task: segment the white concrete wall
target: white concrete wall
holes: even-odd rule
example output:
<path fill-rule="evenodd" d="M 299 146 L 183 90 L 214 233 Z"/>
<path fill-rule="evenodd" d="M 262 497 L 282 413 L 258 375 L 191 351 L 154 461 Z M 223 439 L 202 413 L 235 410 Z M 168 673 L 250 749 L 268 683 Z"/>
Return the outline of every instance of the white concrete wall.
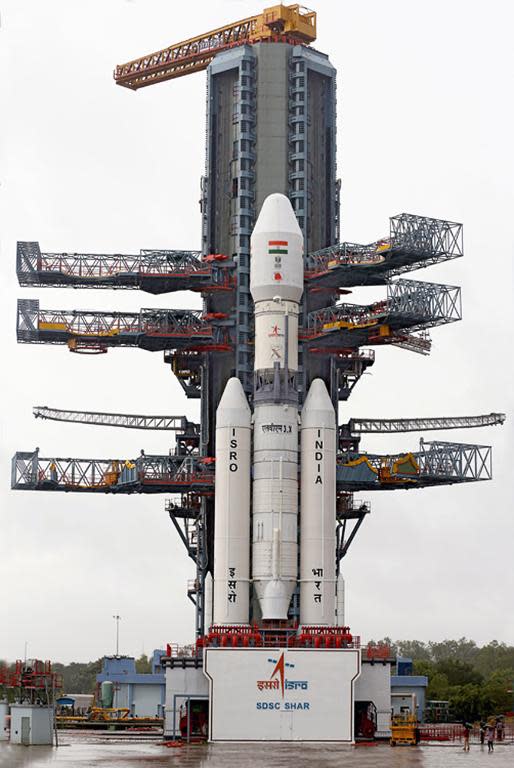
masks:
<path fill-rule="evenodd" d="M 186 700 L 183 698 L 176 698 L 176 711 L 174 711 L 174 697 L 179 695 L 186 696 L 208 696 L 208 681 L 201 668 L 172 668 L 174 669 L 166 668 L 166 677 L 165 714 L 164 736 L 168 737 L 180 736 L 179 724 L 180 718 L 179 712 L 180 706 L 185 704 Z"/>
<path fill-rule="evenodd" d="M 377 724 L 376 737 L 383 738 L 390 736 L 391 692 L 391 668 L 389 664 L 375 663 L 376 664 L 363 663 L 361 669 L 361 674 L 355 685 L 355 701 L 372 701 L 377 709 Z"/>

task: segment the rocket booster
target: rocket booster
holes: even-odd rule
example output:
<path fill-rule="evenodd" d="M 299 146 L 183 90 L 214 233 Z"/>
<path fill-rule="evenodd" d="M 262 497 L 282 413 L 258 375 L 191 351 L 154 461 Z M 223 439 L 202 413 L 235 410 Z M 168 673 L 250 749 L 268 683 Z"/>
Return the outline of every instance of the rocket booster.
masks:
<path fill-rule="evenodd" d="M 335 411 L 324 382 L 320 379 L 314 379 L 311 385 L 303 406 L 301 418 L 301 485 L 300 624 L 305 625 L 329 626 L 334 624 L 336 605 L 336 506 L 335 502 L 336 480 L 336 426 Z"/>
<path fill-rule="evenodd" d="M 298 320 L 304 281 L 303 237 L 289 200 L 283 194 L 272 194 L 264 201 L 251 238 L 250 287 L 255 309 L 255 332 L 253 422 L 253 457 L 251 453 L 251 413 L 241 383 L 235 377 L 228 381 L 217 410 L 213 624 L 243 624 L 249 622 L 250 546 L 250 484 L 252 493 L 252 584 L 264 621 L 287 619 L 292 595 L 298 583 L 298 559 L 300 563 L 300 624 L 331 625 L 335 623 L 335 555 L 335 476 L 336 416 L 324 382 L 319 379 L 313 380 L 302 411 L 301 449 L 301 550 L 298 558 L 299 436 L 300 420 L 298 398 Z"/>
<path fill-rule="evenodd" d="M 216 416 L 216 469 L 215 502 L 214 559 L 213 623 L 225 625 L 249 623 L 249 594 L 250 562 L 249 558 L 250 514 L 251 412 L 241 382 L 235 376 L 228 381 L 218 406 Z"/>

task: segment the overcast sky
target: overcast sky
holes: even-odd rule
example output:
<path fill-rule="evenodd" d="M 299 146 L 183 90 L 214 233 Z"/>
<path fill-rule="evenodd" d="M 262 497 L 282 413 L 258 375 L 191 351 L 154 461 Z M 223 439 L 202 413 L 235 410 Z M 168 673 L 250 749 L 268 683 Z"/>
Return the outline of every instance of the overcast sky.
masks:
<path fill-rule="evenodd" d="M 136 252 L 141 248 L 198 248 L 200 244 L 199 183 L 204 164 L 205 78 L 204 72 L 136 92 L 114 86 L 113 65 L 259 11 L 265 4 L 256 0 L 198 0 L 190 4 L 154 0 L 3 0 L 0 10 L 0 133 L 2 387 L 0 579 L 0 658 L 20 658 L 27 640 L 29 657 L 86 661 L 114 651 L 114 613 L 121 614 L 120 651 L 137 655 L 169 642 L 187 643 L 193 637 L 193 612 L 186 596 L 186 581 L 194 572 L 164 510 L 165 497 L 10 492 L 10 460 L 15 451 L 40 447 L 42 456 L 122 457 L 169 451 L 169 435 L 34 421 L 31 406 L 198 416 L 198 401 L 188 402 L 159 354 L 125 348 L 94 357 L 69 354 L 67 348 L 15 344 L 16 298 L 39 298 L 42 308 L 132 310 L 152 306 L 196 307 L 200 298 L 185 293 L 154 297 L 144 293 L 19 288 L 15 273 L 15 240 L 39 240 L 44 251 Z M 343 239 L 366 243 L 388 233 L 388 217 L 404 211 L 464 222 L 465 257 L 412 275 L 418 279 L 463 286 L 464 321 L 434 330 L 430 358 L 391 348 L 377 349 L 375 365 L 340 411 L 340 418 L 458 415 L 504 411 L 510 416 L 504 427 L 448 433 L 447 439 L 494 445 L 494 481 L 463 486 L 359 495 L 372 501 L 372 509 L 344 562 L 351 630 L 367 639 L 380 637 L 432 639 L 467 636 L 482 644 L 494 638 L 514 643 L 513 508 L 513 382 L 512 347 L 513 255 L 512 20 L 506 1 L 406 0 L 343 2 L 318 1 L 318 49 L 329 54 L 338 71 L 338 164 L 342 185 Z M 417 449 L 417 434 L 365 438 L 362 446 L 376 452 Z M 385 295 L 381 288 L 354 291 L 357 303 Z"/>

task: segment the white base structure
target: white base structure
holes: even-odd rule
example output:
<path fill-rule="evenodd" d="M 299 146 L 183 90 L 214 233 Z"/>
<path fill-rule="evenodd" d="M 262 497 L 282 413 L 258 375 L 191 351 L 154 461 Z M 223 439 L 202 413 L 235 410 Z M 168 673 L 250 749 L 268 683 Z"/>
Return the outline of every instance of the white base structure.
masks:
<path fill-rule="evenodd" d="M 53 743 L 54 713 L 53 707 L 49 706 L 44 706 L 24 704 L 11 704 L 11 726 L 10 741 L 14 744 L 21 744 L 26 746 L 39 745 L 50 745 Z"/>
<path fill-rule="evenodd" d="M 360 673 L 360 653 L 359 649 L 264 648 L 206 648 L 204 655 L 204 673 L 209 680 L 209 737 L 211 741 L 316 741 L 353 743 L 354 739 L 354 684 Z"/>

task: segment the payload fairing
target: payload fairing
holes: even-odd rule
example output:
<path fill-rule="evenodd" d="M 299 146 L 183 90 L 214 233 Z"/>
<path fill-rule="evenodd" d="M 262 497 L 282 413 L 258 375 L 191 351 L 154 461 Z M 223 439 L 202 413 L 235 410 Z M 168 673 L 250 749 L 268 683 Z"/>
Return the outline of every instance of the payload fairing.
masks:
<path fill-rule="evenodd" d="M 264 201 L 251 238 L 250 288 L 255 306 L 255 337 L 253 417 L 239 378 L 230 378 L 217 408 L 213 621 L 217 625 L 241 625 L 249 622 L 251 582 L 264 621 L 287 620 L 292 595 L 300 579 L 300 625 L 338 625 L 336 614 L 336 472 L 336 415 L 324 382 L 318 378 L 312 382 L 300 416 L 298 398 L 298 320 L 303 289 L 303 237 L 289 200 L 283 194 L 272 194 Z M 298 521 L 299 469 L 300 473 L 300 527 Z M 250 545 L 250 521 L 252 516 L 253 531 Z M 253 430 L 253 455 L 250 449 Z M 250 576 L 250 546 L 252 569 Z"/>

